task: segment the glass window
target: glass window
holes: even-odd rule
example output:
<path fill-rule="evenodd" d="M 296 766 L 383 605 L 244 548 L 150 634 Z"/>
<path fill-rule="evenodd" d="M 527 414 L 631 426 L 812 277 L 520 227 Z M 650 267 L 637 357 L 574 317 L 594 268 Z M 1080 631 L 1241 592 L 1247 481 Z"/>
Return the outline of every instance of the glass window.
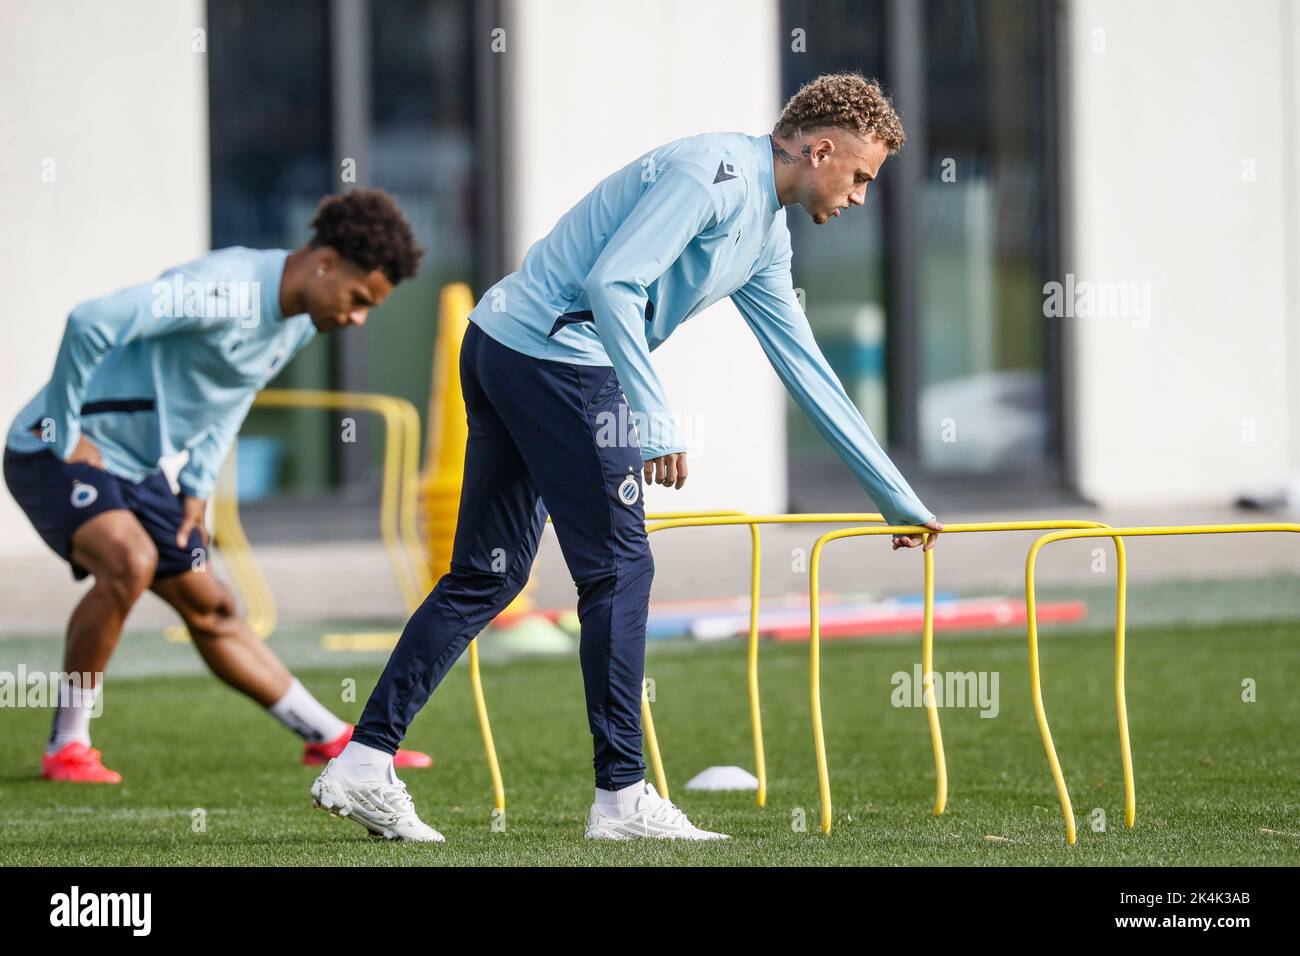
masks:
<path fill-rule="evenodd" d="M 475 266 L 474 87 L 470 41 L 470 4 L 462 0 L 386 0 L 370 3 L 370 130 L 368 183 L 393 193 L 426 251 L 419 275 L 399 286 L 365 329 L 368 387 L 409 399 L 424 415 L 429 398 L 439 290 L 450 281 L 471 282 Z"/>
<path fill-rule="evenodd" d="M 1046 387 L 1046 350 L 1041 293 L 1050 245 L 1047 210 L 1048 176 L 1044 46 L 1046 6 L 1034 0 L 927 0 L 925 22 L 926 174 L 920 202 L 921 226 L 919 451 L 923 466 L 934 471 L 991 472 L 1034 469 L 1042 464 L 1049 451 L 1049 399 Z"/>
<path fill-rule="evenodd" d="M 885 263 L 883 204 L 876 198 L 819 227 L 797 204 L 786 209 L 793 250 L 792 270 L 795 287 L 803 290 L 806 313 L 823 352 L 867 422 L 883 443 L 887 438 Z M 881 77 L 884 69 L 882 7 L 880 0 L 785 0 L 781 6 L 782 80 L 783 96 L 773 113 L 774 125 L 781 106 L 799 87 L 823 73 L 854 70 L 868 77 Z M 804 493 L 848 478 L 844 465 L 791 400 L 787 411 L 791 508 L 814 510 Z M 794 48 L 801 38 L 805 49 Z"/>
<path fill-rule="evenodd" d="M 208 45 L 212 247 L 240 245 L 258 248 L 294 248 L 307 238 L 309 224 L 319 198 L 335 189 L 332 136 L 328 6 L 325 0 L 280 0 L 272 4 L 243 0 L 216 0 L 208 5 Z M 330 422 L 318 412 L 252 412 L 246 429 L 271 438 L 278 453 L 280 485 L 298 490 L 319 490 L 331 484 L 336 430 Z M 291 361 L 273 385 L 288 388 L 330 388 L 333 383 L 333 359 L 329 342 L 320 336 Z"/>
<path fill-rule="evenodd" d="M 439 291 L 446 283 L 473 279 L 478 228 L 475 165 L 476 101 L 471 34 L 473 0 L 382 0 L 347 9 L 359 19 L 341 24 L 329 0 L 213 0 L 208 6 L 213 246 L 296 247 L 308 240 L 310 220 L 320 197 L 349 187 L 342 179 L 342 160 L 355 160 L 356 185 L 381 187 L 395 196 L 426 252 L 419 275 L 402 283 L 362 329 L 316 338 L 275 381 L 276 387 L 378 391 L 407 398 L 425 415 L 429 397 Z M 314 411 L 258 411 L 251 413 L 246 430 L 267 435 L 281 444 L 280 484 L 295 490 L 319 491 L 341 479 L 375 478 L 380 442 L 359 441 L 363 454 L 343 456 L 336 418 Z"/>
<path fill-rule="evenodd" d="M 1056 344 L 1042 320 L 1041 287 L 1051 268 L 1056 241 L 1051 54 L 1052 6 L 1029 0 L 878 0 L 874 2 L 782 0 L 780 34 L 783 93 L 787 97 L 819 74 L 851 69 L 878 80 L 896 98 L 910 101 L 902 116 L 909 136 L 902 154 L 887 163 L 868 203 L 826 226 L 816 227 L 797 206 L 787 209 L 794 251 L 794 283 L 805 290 L 807 315 L 826 355 L 868 423 L 922 493 L 945 475 L 993 474 L 1030 483 L 1053 477 L 1061 440 L 1055 430 L 1056 395 L 1049 385 Z M 797 410 L 788 415 L 791 507 L 821 510 L 862 507 L 856 482 Z M 801 30 L 806 52 L 791 48 L 793 30 Z M 916 164 L 916 175 L 901 175 L 903 163 Z"/>

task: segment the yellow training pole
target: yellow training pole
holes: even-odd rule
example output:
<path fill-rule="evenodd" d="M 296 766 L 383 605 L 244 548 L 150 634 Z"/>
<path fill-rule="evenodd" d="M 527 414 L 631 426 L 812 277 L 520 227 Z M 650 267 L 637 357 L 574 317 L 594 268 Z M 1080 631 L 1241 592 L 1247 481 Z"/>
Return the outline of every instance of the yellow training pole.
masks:
<path fill-rule="evenodd" d="M 476 642 L 470 641 L 470 676 L 472 695 L 485 751 L 493 793 L 494 807 L 497 811 L 505 811 L 505 792 L 485 698 L 478 658 Z"/>
<path fill-rule="evenodd" d="M 747 654 L 747 684 L 749 697 L 751 725 L 758 785 L 756 795 L 756 805 L 760 808 L 764 807 L 766 802 L 767 778 L 762 727 L 758 665 L 759 635 L 759 598 L 761 583 L 761 544 L 759 526 L 751 523 L 751 590 L 750 615 Z"/>
<path fill-rule="evenodd" d="M 406 399 L 394 398 L 396 409 L 399 413 L 403 436 L 402 450 L 401 487 L 399 498 L 399 535 L 416 583 L 420 592 L 426 594 L 431 590 L 435 582 L 430 571 L 429 562 L 419 535 L 418 503 L 419 475 L 420 419 L 416 407 Z"/>
<path fill-rule="evenodd" d="M 670 799 L 667 780 L 662 761 L 659 756 L 659 748 L 653 720 L 648 692 L 648 682 L 643 680 L 641 704 L 643 731 L 647 747 L 651 754 L 652 767 L 656 782 L 656 789 L 659 795 L 666 799 Z"/>
<path fill-rule="evenodd" d="M 237 449 L 233 444 L 218 477 L 213 504 L 213 538 L 226 560 L 236 592 L 243 598 L 249 626 L 260 638 L 267 639 L 273 634 L 277 621 L 277 610 L 274 596 L 254 558 L 248 541 L 239 519 L 237 488 Z"/>
<path fill-rule="evenodd" d="M 821 682 L 819 629 L 820 625 L 819 602 L 817 598 L 819 586 L 820 553 L 826 541 L 820 536 L 814 543 L 810 561 L 810 670 L 811 704 L 814 735 L 815 757 L 817 765 L 821 806 L 821 828 L 823 833 L 830 833 L 831 796 L 827 769 L 820 689 Z"/>
<path fill-rule="evenodd" d="M 1081 538 L 1112 537 L 1118 542 L 1121 538 L 1202 534 L 1300 532 L 1300 523 L 1258 523 L 1246 524 L 1131 527 L 1055 531 L 1041 536 L 1032 546 L 1026 558 L 1026 596 L 1032 699 L 1036 718 L 1064 817 L 1067 843 L 1074 846 L 1078 838 L 1069 794 L 1056 752 L 1042 699 L 1035 596 L 1035 575 L 1037 556 L 1044 546 L 1054 541 Z M 1125 780 L 1126 807 L 1125 824 L 1132 828 L 1135 820 L 1135 795 L 1124 684 L 1123 640 L 1117 640 L 1116 667 L 1116 696 Z M 1117 605 L 1117 616 L 1122 629 L 1125 607 L 1122 596 Z M 1124 560 L 1121 556 L 1117 570 L 1124 572 Z"/>
<path fill-rule="evenodd" d="M 873 535 L 934 534 L 921 526 L 887 526 L 883 527 L 842 529 L 825 533 L 815 541 L 810 564 L 810 690 L 815 750 L 821 802 L 821 828 L 823 833 L 830 833 L 832 820 L 831 794 L 823 726 L 820 671 L 819 572 L 822 549 L 831 541 L 844 538 Z M 1107 526 L 1097 522 L 1062 520 L 948 524 L 942 534 L 1001 531 L 1039 530 L 1066 528 L 1105 529 L 1092 536 L 1101 537 L 1113 536 Z M 930 719 L 937 774 L 942 771 L 937 788 L 935 812 L 940 814 L 946 804 L 947 779 L 941 739 L 938 735 L 938 712 L 927 706 L 927 715 Z M 933 600 L 933 563 L 927 567 L 926 600 L 932 606 Z M 923 657 L 932 645 L 932 621 L 930 628 L 923 628 Z M 1117 643 L 1122 647 L 1123 633 L 1117 630 Z M 1117 551 L 1123 548 L 1122 540 L 1115 536 Z M 1117 564 L 1117 572 L 1124 569 L 1122 558 Z M 1122 577 L 1116 586 L 1122 590 L 1125 586 Z M 933 695 L 931 682 L 929 697 Z"/>
<path fill-rule="evenodd" d="M 1121 759 L 1125 791 L 1125 826 L 1131 829 L 1135 824 L 1136 808 L 1135 779 L 1133 769 L 1126 698 L 1126 588 L 1118 587 L 1116 600 L 1115 689 L 1116 709 L 1121 745 Z M 1122 545 L 1123 538 L 1115 538 L 1117 559 L 1117 577 L 1121 582 L 1126 581 L 1126 550 Z M 1031 626 L 1036 627 L 1035 617 L 1027 613 Z"/>
<path fill-rule="evenodd" d="M 1032 581 L 1032 570 L 1034 557 L 1044 541 L 1041 537 L 1031 548 L 1026 571 L 1026 609 L 1028 625 L 1030 684 L 1032 706 L 1064 816 L 1067 843 L 1073 845 L 1077 841 L 1076 828 L 1071 803 L 1052 738 L 1043 703 L 1036 626 L 1036 599 Z M 1125 784 L 1128 793 L 1129 779 L 1126 773 Z"/>
<path fill-rule="evenodd" d="M 922 668 L 923 698 L 931 739 L 936 778 L 936 793 L 933 814 L 937 816 L 942 815 L 946 807 L 947 795 L 947 772 L 938 709 L 933 684 L 934 580 L 934 555 L 932 550 L 924 552 L 923 621 L 922 644 Z"/>

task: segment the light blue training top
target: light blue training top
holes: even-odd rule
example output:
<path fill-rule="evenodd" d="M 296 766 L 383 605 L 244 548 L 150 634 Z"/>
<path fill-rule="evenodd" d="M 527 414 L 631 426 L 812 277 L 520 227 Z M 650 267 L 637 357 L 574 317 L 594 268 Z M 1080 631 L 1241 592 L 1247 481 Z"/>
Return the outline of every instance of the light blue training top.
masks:
<path fill-rule="evenodd" d="M 526 355 L 564 363 L 614 367 L 636 421 L 642 460 L 687 450 L 649 356 L 682 322 L 730 295 L 790 394 L 849 467 L 890 524 L 922 524 L 933 518 L 877 442 L 819 349 L 792 285 L 790 235 L 776 189 L 770 136 L 725 132 L 688 136 L 652 150 L 602 180 L 529 249 L 520 270 L 498 281 L 480 300 L 469 318 L 496 341 Z"/>
<path fill-rule="evenodd" d="M 189 497 L 208 498 L 223 460 L 257 393 L 317 332 L 307 314 L 284 318 L 279 305 L 280 283 L 288 251 L 233 248 L 219 250 L 165 272 L 158 278 L 78 305 L 70 313 L 50 381 L 20 412 L 8 432 L 7 447 L 17 452 L 50 451 L 66 460 L 83 433 L 99 448 L 107 471 L 134 482 L 160 471 L 159 459 L 189 451 L 178 482 Z"/>

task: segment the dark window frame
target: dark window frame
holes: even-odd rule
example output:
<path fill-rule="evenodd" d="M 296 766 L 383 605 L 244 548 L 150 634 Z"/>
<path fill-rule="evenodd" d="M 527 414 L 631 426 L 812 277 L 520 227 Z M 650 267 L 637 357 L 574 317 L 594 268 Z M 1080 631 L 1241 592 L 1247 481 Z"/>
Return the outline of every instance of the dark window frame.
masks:
<path fill-rule="evenodd" d="M 1066 458 L 1069 423 L 1063 377 L 1066 343 L 1059 323 L 1045 320 L 1042 370 L 1045 382 L 1047 439 L 1044 461 L 1036 467 L 1016 466 L 994 472 L 938 471 L 926 466 L 919 456 L 920 362 L 921 192 L 924 184 L 928 114 L 925 90 L 924 5 L 913 0 L 885 0 L 885 80 L 901 113 L 908 118 L 908 146 L 893 159 L 884 210 L 887 278 L 886 327 L 889 453 L 923 496 L 955 498 L 958 508 L 984 503 L 994 507 L 1073 498 Z M 1043 82 L 1048 113 L 1043 144 L 1047 239 L 1043 282 L 1062 274 L 1065 208 L 1063 168 L 1064 111 L 1062 50 L 1065 19 L 1061 4 L 1048 3 L 1039 40 L 1043 45 Z"/>

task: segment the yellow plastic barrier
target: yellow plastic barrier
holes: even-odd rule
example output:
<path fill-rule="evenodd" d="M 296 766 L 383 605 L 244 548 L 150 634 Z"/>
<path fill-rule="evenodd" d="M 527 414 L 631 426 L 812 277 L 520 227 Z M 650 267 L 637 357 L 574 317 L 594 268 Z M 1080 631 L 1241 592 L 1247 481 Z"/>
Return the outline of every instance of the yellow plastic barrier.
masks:
<path fill-rule="evenodd" d="M 766 802 L 767 779 L 762 727 L 758 665 L 760 584 L 761 572 L 761 540 L 759 526 L 765 524 L 830 523 L 882 521 L 880 514 L 857 513 L 754 515 L 731 511 L 647 514 L 647 534 L 682 527 L 704 527 L 738 525 L 748 525 L 752 534 L 750 616 L 747 650 L 747 681 L 757 780 L 756 806 L 763 807 Z M 647 742 L 655 772 L 657 789 L 663 796 L 668 797 L 668 786 L 665 771 L 655 735 L 649 701 L 643 700 L 643 722 L 647 730 Z"/>
<path fill-rule="evenodd" d="M 257 396 L 253 406 L 265 408 L 313 408 L 325 410 L 351 409 L 377 414 L 385 424 L 380 509 L 380 531 L 396 581 L 409 611 L 417 608 L 432 585 L 415 523 L 415 496 L 410 477 L 418 466 L 419 418 L 415 408 L 406 400 L 382 394 L 304 390 L 266 389 Z"/>
<path fill-rule="evenodd" d="M 810 684 L 814 739 L 821 804 L 821 830 L 828 835 L 832 825 L 832 804 L 823 723 L 820 666 L 819 576 L 821 555 L 825 545 L 835 540 L 860 536 L 935 533 L 918 526 L 884 526 L 880 527 L 844 529 L 825 533 L 815 541 L 810 562 Z M 1079 531 L 1061 531 L 1057 534 L 1113 538 L 1117 554 L 1117 621 L 1115 638 L 1117 659 L 1122 661 L 1124 650 L 1124 615 L 1126 587 L 1126 557 L 1120 529 L 1113 529 L 1099 522 L 1064 520 L 1044 520 L 957 524 L 946 525 L 941 535 L 969 533 L 1060 529 L 1084 529 Z M 922 649 L 923 695 L 930 727 L 936 775 L 935 815 L 943 814 L 947 799 L 947 774 L 937 707 L 933 690 L 933 657 L 934 551 L 924 553 L 924 599 Z M 1126 774 L 1126 802 L 1131 806 L 1133 801 L 1131 774 Z M 1126 731 L 1122 742 L 1126 769 L 1131 765 Z M 1122 720 L 1126 721 L 1121 678 L 1119 703 Z M 1045 719 L 1039 724 L 1045 730 Z"/>
<path fill-rule="evenodd" d="M 1042 698 L 1035 596 L 1035 573 L 1038 554 L 1044 546 L 1055 541 L 1080 538 L 1111 537 L 1118 542 L 1127 537 L 1165 536 L 1203 534 L 1300 532 L 1300 524 L 1287 523 L 1243 524 L 1107 528 L 1103 530 L 1062 530 L 1043 535 L 1031 547 L 1026 560 L 1026 594 L 1031 692 L 1034 711 L 1064 817 L 1067 844 L 1074 845 L 1077 840 L 1077 832 L 1068 791 L 1053 742 Z M 1126 798 L 1125 826 L 1132 828 L 1135 824 L 1136 803 L 1126 703 L 1124 645 L 1121 637 L 1125 618 L 1125 599 L 1121 590 L 1117 611 L 1117 644 L 1115 664 L 1115 684 Z"/>
<path fill-rule="evenodd" d="M 643 681 L 642 708 L 643 731 L 656 781 L 657 792 L 667 800 L 669 796 L 667 778 L 655 730 L 651 705 L 646 685 Z M 760 719 L 757 709 L 757 661 L 755 656 L 753 664 L 753 676 L 751 684 L 752 718 L 754 729 L 756 750 L 759 756 L 760 807 L 763 803 L 765 774 L 762 763 L 762 744 Z M 757 597 L 760 544 L 757 527 L 751 527 L 752 547 L 751 593 L 752 599 L 751 616 L 751 629 L 756 635 L 757 621 Z M 700 511 L 696 512 L 667 512 L 645 515 L 646 522 L 742 515 L 740 511 Z M 647 526 L 647 534 L 659 528 Z"/>
<path fill-rule="evenodd" d="M 419 437 L 419 415 L 410 403 L 395 397 L 375 394 L 267 389 L 260 393 L 253 404 L 257 407 L 304 408 L 348 408 L 376 413 L 384 423 L 384 459 L 380 511 L 381 534 L 398 587 L 409 609 L 416 607 L 431 585 L 415 526 L 415 502 L 414 483 Z M 214 498 L 214 534 L 227 540 L 223 550 L 240 592 L 252 610 L 253 600 L 271 602 L 265 612 L 274 623 L 275 610 L 270 591 L 251 553 L 239 517 L 235 480 L 236 447 L 232 447 Z M 269 637 L 270 627 L 257 633 Z"/>
<path fill-rule="evenodd" d="M 277 622 L 277 610 L 273 595 L 260 570 L 252 558 L 250 546 L 239 519 L 237 492 L 237 448 L 233 445 L 219 474 L 212 501 L 214 541 L 218 542 L 230 571 L 236 591 L 243 598 L 247 611 L 247 620 L 250 627 L 259 637 L 266 639 L 273 633 Z"/>

